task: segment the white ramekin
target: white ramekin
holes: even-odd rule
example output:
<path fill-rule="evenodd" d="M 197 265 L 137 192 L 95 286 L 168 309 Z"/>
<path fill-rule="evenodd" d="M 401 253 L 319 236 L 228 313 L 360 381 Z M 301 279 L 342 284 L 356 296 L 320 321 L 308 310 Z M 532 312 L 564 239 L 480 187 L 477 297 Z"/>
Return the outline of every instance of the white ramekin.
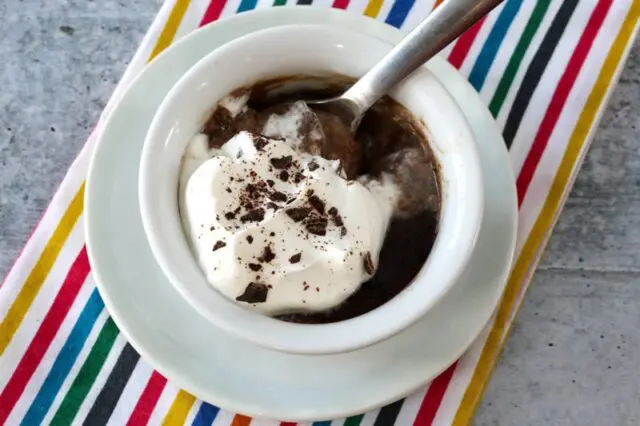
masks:
<path fill-rule="evenodd" d="M 388 43 L 354 32 L 320 25 L 290 25 L 256 32 L 235 40 L 210 53 L 189 70 L 170 91 L 155 115 L 144 143 L 139 179 L 141 215 L 150 246 L 161 268 L 180 294 L 202 315 L 215 325 L 236 336 L 279 351 L 313 354 L 345 352 L 376 343 L 404 329 L 426 313 L 452 287 L 463 271 L 474 247 L 482 216 L 483 186 L 475 140 L 459 107 L 434 75 L 424 68 L 417 70 L 390 94 L 424 123 L 430 144 L 441 166 L 443 203 L 437 238 L 427 261 L 409 286 L 394 298 L 377 309 L 352 319 L 336 323 L 317 325 L 293 324 L 266 317 L 242 307 L 216 291 L 206 280 L 197 263 L 182 229 L 178 207 L 178 178 L 182 155 L 189 140 L 199 132 L 218 101 L 234 89 L 268 78 L 300 74 L 319 75 L 341 74 L 353 77 L 361 76 L 392 47 Z"/>

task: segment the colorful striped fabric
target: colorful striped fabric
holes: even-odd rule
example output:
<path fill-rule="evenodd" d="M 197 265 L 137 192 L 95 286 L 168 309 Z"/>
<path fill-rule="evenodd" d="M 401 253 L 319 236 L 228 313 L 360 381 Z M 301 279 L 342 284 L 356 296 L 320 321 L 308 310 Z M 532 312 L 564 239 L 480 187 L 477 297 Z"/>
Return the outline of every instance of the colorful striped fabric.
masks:
<path fill-rule="evenodd" d="M 516 261 L 500 306 L 490 324 L 463 357 L 422 390 L 402 400 L 373 411 L 344 419 L 312 423 L 318 425 L 468 425 L 524 296 L 528 282 L 582 160 L 607 99 L 637 31 L 640 6 L 639 0 L 507 0 L 498 8 L 475 25 L 442 53 L 470 80 L 502 128 L 517 178 L 520 212 Z M 82 214 L 84 179 L 93 141 L 93 136 L 79 155 L 21 255 L 0 288 L 0 424 L 19 425 L 84 423 L 90 425 L 110 424 L 272 425 L 280 422 L 256 420 L 219 409 L 175 387 L 145 363 L 121 335 L 105 309 L 93 282 L 84 244 Z M 115 92 L 115 99 L 142 66 L 174 41 L 199 26 L 233 14 L 257 8 L 295 4 L 339 8 L 371 17 L 408 31 L 443 1 L 433 0 L 167 0 Z"/>

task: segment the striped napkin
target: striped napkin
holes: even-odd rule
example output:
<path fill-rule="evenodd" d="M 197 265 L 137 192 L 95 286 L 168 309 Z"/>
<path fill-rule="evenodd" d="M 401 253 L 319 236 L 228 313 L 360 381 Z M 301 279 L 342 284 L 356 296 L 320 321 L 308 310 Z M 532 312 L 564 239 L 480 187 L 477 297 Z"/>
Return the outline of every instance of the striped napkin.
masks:
<path fill-rule="evenodd" d="M 424 389 L 400 401 L 362 415 L 312 424 L 317 425 L 464 425 L 470 421 L 523 297 L 542 250 L 579 168 L 604 107 L 636 33 L 640 9 L 639 0 L 507 0 L 446 49 L 443 55 L 470 80 L 496 119 L 503 133 L 517 177 L 520 210 L 516 261 L 502 301 L 494 317 L 465 355 Z M 96 290 L 87 259 L 82 226 L 83 183 L 93 144 L 93 136 L 80 153 L 20 256 L 0 288 L 0 424 L 110 424 L 276 425 L 277 421 L 255 420 L 219 409 L 177 388 L 144 362 L 120 334 Z M 149 31 L 114 94 L 116 99 L 145 63 L 177 39 L 201 25 L 254 8 L 291 5 L 295 0 L 167 0 Z M 340 8 L 372 17 L 407 32 L 431 12 L 443 0 L 297 0 L 298 5 Z"/>

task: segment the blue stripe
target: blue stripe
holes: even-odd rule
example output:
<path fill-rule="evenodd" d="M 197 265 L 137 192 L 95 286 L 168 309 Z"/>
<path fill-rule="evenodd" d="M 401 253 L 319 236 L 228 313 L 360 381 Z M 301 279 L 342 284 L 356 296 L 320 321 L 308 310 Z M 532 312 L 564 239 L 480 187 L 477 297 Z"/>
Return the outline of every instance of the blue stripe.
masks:
<path fill-rule="evenodd" d="M 237 13 L 239 13 L 247 11 L 252 10 L 255 8 L 257 4 L 257 0 L 242 0 L 237 10 Z"/>
<path fill-rule="evenodd" d="M 213 422 L 219 411 L 219 408 L 203 401 L 192 423 L 192 426 L 210 426 Z"/>
<path fill-rule="evenodd" d="M 481 90 L 490 69 L 496 57 L 498 51 L 505 37 L 508 30 L 519 10 L 524 0 L 509 0 L 504 6 L 482 48 L 480 53 L 469 76 L 469 81 L 477 91 Z"/>
<path fill-rule="evenodd" d="M 68 375 L 89 335 L 98 317 L 104 308 L 104 304 L 98 293 L 97 289 L 94 289 L 76 322 L 71 332 L 55 360 L 53 365 L 21 423 L 21 425 L 31 425 L 40 424 L 51 406 L 63 383 Z"/>
<path fill-rule="evenodd" d="M 385 21 L 388 24 L 393 26 L 397 28 L 401 28 L 408 14 L 415 2 L 415 0 L 396 0 L 393 5 Z"/>
<path fill-rule="evenodd" d="M 331 426 L 332 421 L 318 421 L 313 423 L 312 426 Z"/>

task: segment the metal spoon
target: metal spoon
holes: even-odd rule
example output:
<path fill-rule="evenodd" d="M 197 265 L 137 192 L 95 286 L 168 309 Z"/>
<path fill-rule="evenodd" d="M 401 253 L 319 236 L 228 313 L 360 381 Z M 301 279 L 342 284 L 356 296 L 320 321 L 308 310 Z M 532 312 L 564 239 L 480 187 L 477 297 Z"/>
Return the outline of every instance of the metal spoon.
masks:
<path fill-rule="evenodd" d="M 374 103 L 415 70 L 435 55 L 482 17 L 504 0 L 447 0 L 405 37 L 369 71 L 341 96 L 324 100 L 306 102 L 312 106 L 317 106 L 338 116 L 349 126 L 351 133 L 355 133 L 363 115 Z"/>

